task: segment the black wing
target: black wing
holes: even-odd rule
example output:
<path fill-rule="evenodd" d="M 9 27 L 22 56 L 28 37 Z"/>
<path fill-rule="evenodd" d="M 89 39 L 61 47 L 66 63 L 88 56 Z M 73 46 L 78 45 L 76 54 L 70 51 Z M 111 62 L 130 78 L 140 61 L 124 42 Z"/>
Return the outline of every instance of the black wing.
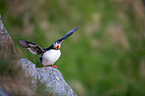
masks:
<path fill-rule="evenodd" d="M 27 48 L 31 53 L 36 54 L 40 54 L 45 52 L 45 50 L 43 49 L 35 43 L 28 41 L 20 39 L 19 38 L 18 43 L 19 45 L 24 48 Z"/>
<path fill-rule="evenodd" d="M 64 36 L 60 39 L 58 41 L 62 42 L 62 41 L 66 39 L 74 33 L 78 28 L 75 28 L 70 31 Z"/>

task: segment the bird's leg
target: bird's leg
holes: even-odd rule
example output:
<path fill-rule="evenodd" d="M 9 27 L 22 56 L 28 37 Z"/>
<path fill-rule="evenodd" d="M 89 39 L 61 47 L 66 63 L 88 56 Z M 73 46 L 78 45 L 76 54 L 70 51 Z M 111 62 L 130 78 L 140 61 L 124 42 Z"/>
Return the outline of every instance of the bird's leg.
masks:
<path fill-rule="evenodd" d="M 50 66 L 56 68 L 58 67 L 54 65 L 53 65 Z"/>

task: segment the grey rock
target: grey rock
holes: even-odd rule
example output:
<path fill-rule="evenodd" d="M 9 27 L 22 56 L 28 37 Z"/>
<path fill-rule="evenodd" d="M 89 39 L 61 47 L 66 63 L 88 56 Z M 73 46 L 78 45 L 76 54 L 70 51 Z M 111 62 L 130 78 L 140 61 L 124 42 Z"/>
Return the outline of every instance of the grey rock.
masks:
<path fill-rule="evenodd" d="M 7 92 L 4 90 L 3 89 L 3 88 L 0 87 L 0 96 L 11 96 L 7 93 L 9 92 Z"/>
<path fill-rule="evenodd" d="M 36 68 L 35 64 L 34 64 L 28 60 L 26 59 L 20 59 L 18 63 L 18 64 L 21 68 L 23 74 L 24 72 L 24 76 L 27 81 L 27 82 L 37 94 L 37 95 L 50 96 L 77 96 L 77 95 L 66 82 L 63 77 L 63 76 L 59 70 L 57 68 L 49 67 Z"/>

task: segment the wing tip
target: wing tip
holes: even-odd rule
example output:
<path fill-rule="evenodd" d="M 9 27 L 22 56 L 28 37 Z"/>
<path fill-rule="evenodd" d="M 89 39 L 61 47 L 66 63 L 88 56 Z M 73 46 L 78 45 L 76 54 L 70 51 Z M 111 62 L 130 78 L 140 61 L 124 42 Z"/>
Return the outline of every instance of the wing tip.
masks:
<path fill-rule="evenodd" d="M 18 39 L 18 43 L 21 47 L 26 48 L 28 47 L 25 41 L 26 40 L 20 39 Z"/>
<path fill-rule="evenodd" d="M 72 30 L 76 31 L 78 30 L 78 27 L 77 27 Z"/>
<path fill-rule="evenodd" d="M 18 39 L 18 43 L 20 43 L 20 42 L 25 40 L 22 39 Z"/>

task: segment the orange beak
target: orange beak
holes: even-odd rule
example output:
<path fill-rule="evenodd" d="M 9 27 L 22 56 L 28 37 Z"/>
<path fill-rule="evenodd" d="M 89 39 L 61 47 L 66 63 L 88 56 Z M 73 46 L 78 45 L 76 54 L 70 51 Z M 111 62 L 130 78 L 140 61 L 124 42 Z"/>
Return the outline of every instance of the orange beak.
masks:
<path fill-rule="evenodd" d="M 57 47 L 58 51 L 59 49 L 59 44 Z"/>

